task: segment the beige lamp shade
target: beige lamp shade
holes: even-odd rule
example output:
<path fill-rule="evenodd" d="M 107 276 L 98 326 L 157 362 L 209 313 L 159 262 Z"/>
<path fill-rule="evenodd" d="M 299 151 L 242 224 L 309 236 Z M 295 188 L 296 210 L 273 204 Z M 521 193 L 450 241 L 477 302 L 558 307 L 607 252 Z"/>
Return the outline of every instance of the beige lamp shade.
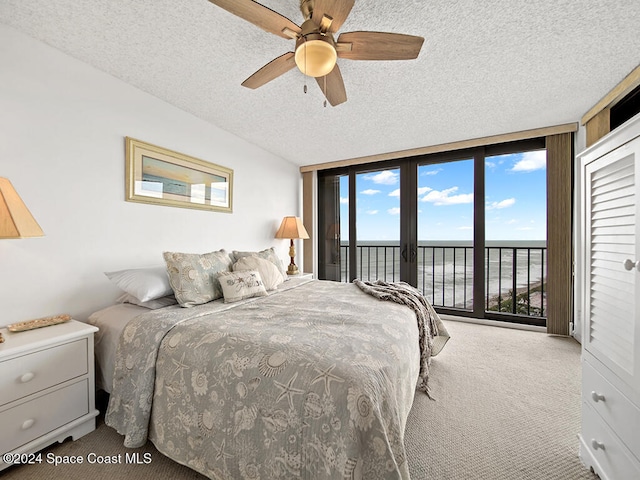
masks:
<path fill-rule="evenodd" d="M 44 233 L 8 179 L 0 177 L 0 239 L 9 239 L 44 236 Z"/>
<path fill-rule="evenodd" d="M 288 216 L 283 219 L 280 227 L 276 233 L 275 238 L 288 239 L 309 239 L 309 236 L 300 218 L 293 216 Z"/>
<path fill-rule="evenodd" d="M 283 219 L 280 227 L 276 233 L 275 238 L 286 239 L 290 239 L 290 247 L 289 249 L 290 263 L 287 270 L 288 275 L 299 275 L 299 270 L 294 260 L 295 254 L 294 239 L 308 239 L 310 238 L 300 218 L 293 216 L 288 216 Z"/>

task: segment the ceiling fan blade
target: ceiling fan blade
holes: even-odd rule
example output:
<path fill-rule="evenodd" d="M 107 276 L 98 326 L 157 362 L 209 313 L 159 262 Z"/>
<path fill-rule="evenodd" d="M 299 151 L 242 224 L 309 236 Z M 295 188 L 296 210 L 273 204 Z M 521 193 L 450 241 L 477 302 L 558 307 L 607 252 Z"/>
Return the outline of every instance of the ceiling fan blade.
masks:
<path fill-rule="evenodd" d="M 338 56 L 342 58 L 357 60 L 404 60 L 415 59 L 420 52 L 424 38 L 416 36 L 392 33 L 360 31 L 358 32 L 350 32 L 341 34 L 338 38 Z M 352 48 L 341 48 L 341 44 L 350 44 Z"/>
<path fill-rule="evenodd" d="M 291 34 L 285 33 L 285 29 L 297 33 L 301 31 L 300 27 L 287 18 L 276 12 L 252 0 L 208 0 L 212 3 L 245 20 L 261 28 L 266 31 L 290 40 Z"/>
<path fill-rule="evenodd" d="M 315 0 L 313 8 L 312 19 L 319 26 L 324 15 L 330 16 L 333 20 L 327 31 L 332 33 L 338 31 L 354 6 L 355 0 Z"/>
<path fill-rule="evenodd" d="M 242 84 L 242 86 L 253 89 L 255 89 L 267 83 L 292 69 L 296 66 L 294 52 L 287 52 L 268 63 L 245 80 Z"/>
<path fill-rule="evenodd" d="M 331 105 L 336 106 L 347 101 L 346 92 L 342 76 L 337 64 L 336 64 L 332 71 L 324 77 L 317 77 L 316 80 L 320 88 Z M 326 89 L 325 86 L 325 78 L 326 80 Z"/>

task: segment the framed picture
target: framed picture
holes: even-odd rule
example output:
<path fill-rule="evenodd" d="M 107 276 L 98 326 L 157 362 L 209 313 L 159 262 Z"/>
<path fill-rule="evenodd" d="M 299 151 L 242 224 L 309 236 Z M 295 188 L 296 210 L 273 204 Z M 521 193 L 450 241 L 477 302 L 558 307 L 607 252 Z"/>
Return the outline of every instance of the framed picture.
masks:
<path fill-rule="evenodd" d="M 233 176 L 234 170 L 131 138 L 126 136 L 126 173 L 125 188 L 127 201 L 186 208 L 218 211 L 232 213 Z"/>

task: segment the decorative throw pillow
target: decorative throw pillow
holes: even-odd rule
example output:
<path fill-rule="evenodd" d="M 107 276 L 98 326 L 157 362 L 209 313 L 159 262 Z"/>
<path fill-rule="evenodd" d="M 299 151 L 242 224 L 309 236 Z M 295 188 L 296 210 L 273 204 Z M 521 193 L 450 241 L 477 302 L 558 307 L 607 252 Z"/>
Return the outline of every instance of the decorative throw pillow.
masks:
<path fill-rule="evenodd" d="M 221 272 L 231 270 L 232 262 L 228 254 L 224 249 L 219 251 L 203 254 L 193 254 L 174 252 L 164 252 L 163 256 L 166 262 L 169 281 L 179 304 L 184 307 L 189 307 L 205 303 L 223 297 L 222 290 L 217 276 Z"/>
<path fill-rule="evenodd" d="M 275 265 L 270 261 L 255 255 L 240 258 L 233 266 L 233 271 L 244 271 L 253 270 L 258 272 L 262 280 L 267 291 L 275 290 L 284 281 L 281 273 Z"/>
<path fill-rule="evenodd" d="M 166 268 L 162 266 L 155 267 L 123 270 L 103 273 L 122 290 L 136 298 L 139 302 L 144 302 L 163 297 L 173 293 L 167 274 Z"/>
<path fill-rule="evenodd" d="M 232 256 L 236 262 L 243 257 L 252 256 L 257 256 L 261 258 L 268 260 L 274 264 L 278 269 L 280 271 L 284 281 L 288 280 L 287 271 L 282 261 L 276 252 L 274 247 L 257 252 L 249 252 L 233 251 Z"/>
<path fill-rule="evenodd" d="M 258 271 L 252 271 L 220 272 L 218 278 L 220 282 L 224 296 L 225 303 L 230 303 L 239 301 L 248 298 L 268 295 L 263 282 Z"/>

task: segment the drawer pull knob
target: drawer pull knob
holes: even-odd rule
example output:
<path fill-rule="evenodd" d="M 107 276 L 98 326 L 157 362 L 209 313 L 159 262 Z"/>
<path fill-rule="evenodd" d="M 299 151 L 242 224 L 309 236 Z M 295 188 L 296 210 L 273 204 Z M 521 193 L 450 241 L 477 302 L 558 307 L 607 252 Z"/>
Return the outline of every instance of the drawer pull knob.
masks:
<path fill-rule="evenodd" d="M 599 450 L 597 449 L 605 450 L 605 445 L 602 443 L 594 439 L 592 439 L 592 446 L 594 450 Z"/>
<path fill-rule="evenodd" d="M 640 270 L 640 261 L 634 261 L 630 259 L 626 259 L 623 263 L 625 270 L 630 271 L 636 268 L 639 272 Z"/>
<path fill-rule="evenodd" d="M 23 429 L 21 430 L 26 430 L 32 427 L 35 422 L 35 420 L 33 419 L 28 419 L 23 422 L 21 428 Z"/>
<path fill-rule="evenodd" d="M 32 380 L 35 376 L 36 375 L 32 372 L 28 372 L 28 373 L 23 374 L 20 378 L 21 383 L 26 383 Z"/>
<path fill-rule="evenodd" d="M 592 391 L 591 393 L 591 397 L 594 402 L 597 403 L 600 401 L 604 402 L 605 400 L 605 396 L 597 393 L 598 392 Z"/>

